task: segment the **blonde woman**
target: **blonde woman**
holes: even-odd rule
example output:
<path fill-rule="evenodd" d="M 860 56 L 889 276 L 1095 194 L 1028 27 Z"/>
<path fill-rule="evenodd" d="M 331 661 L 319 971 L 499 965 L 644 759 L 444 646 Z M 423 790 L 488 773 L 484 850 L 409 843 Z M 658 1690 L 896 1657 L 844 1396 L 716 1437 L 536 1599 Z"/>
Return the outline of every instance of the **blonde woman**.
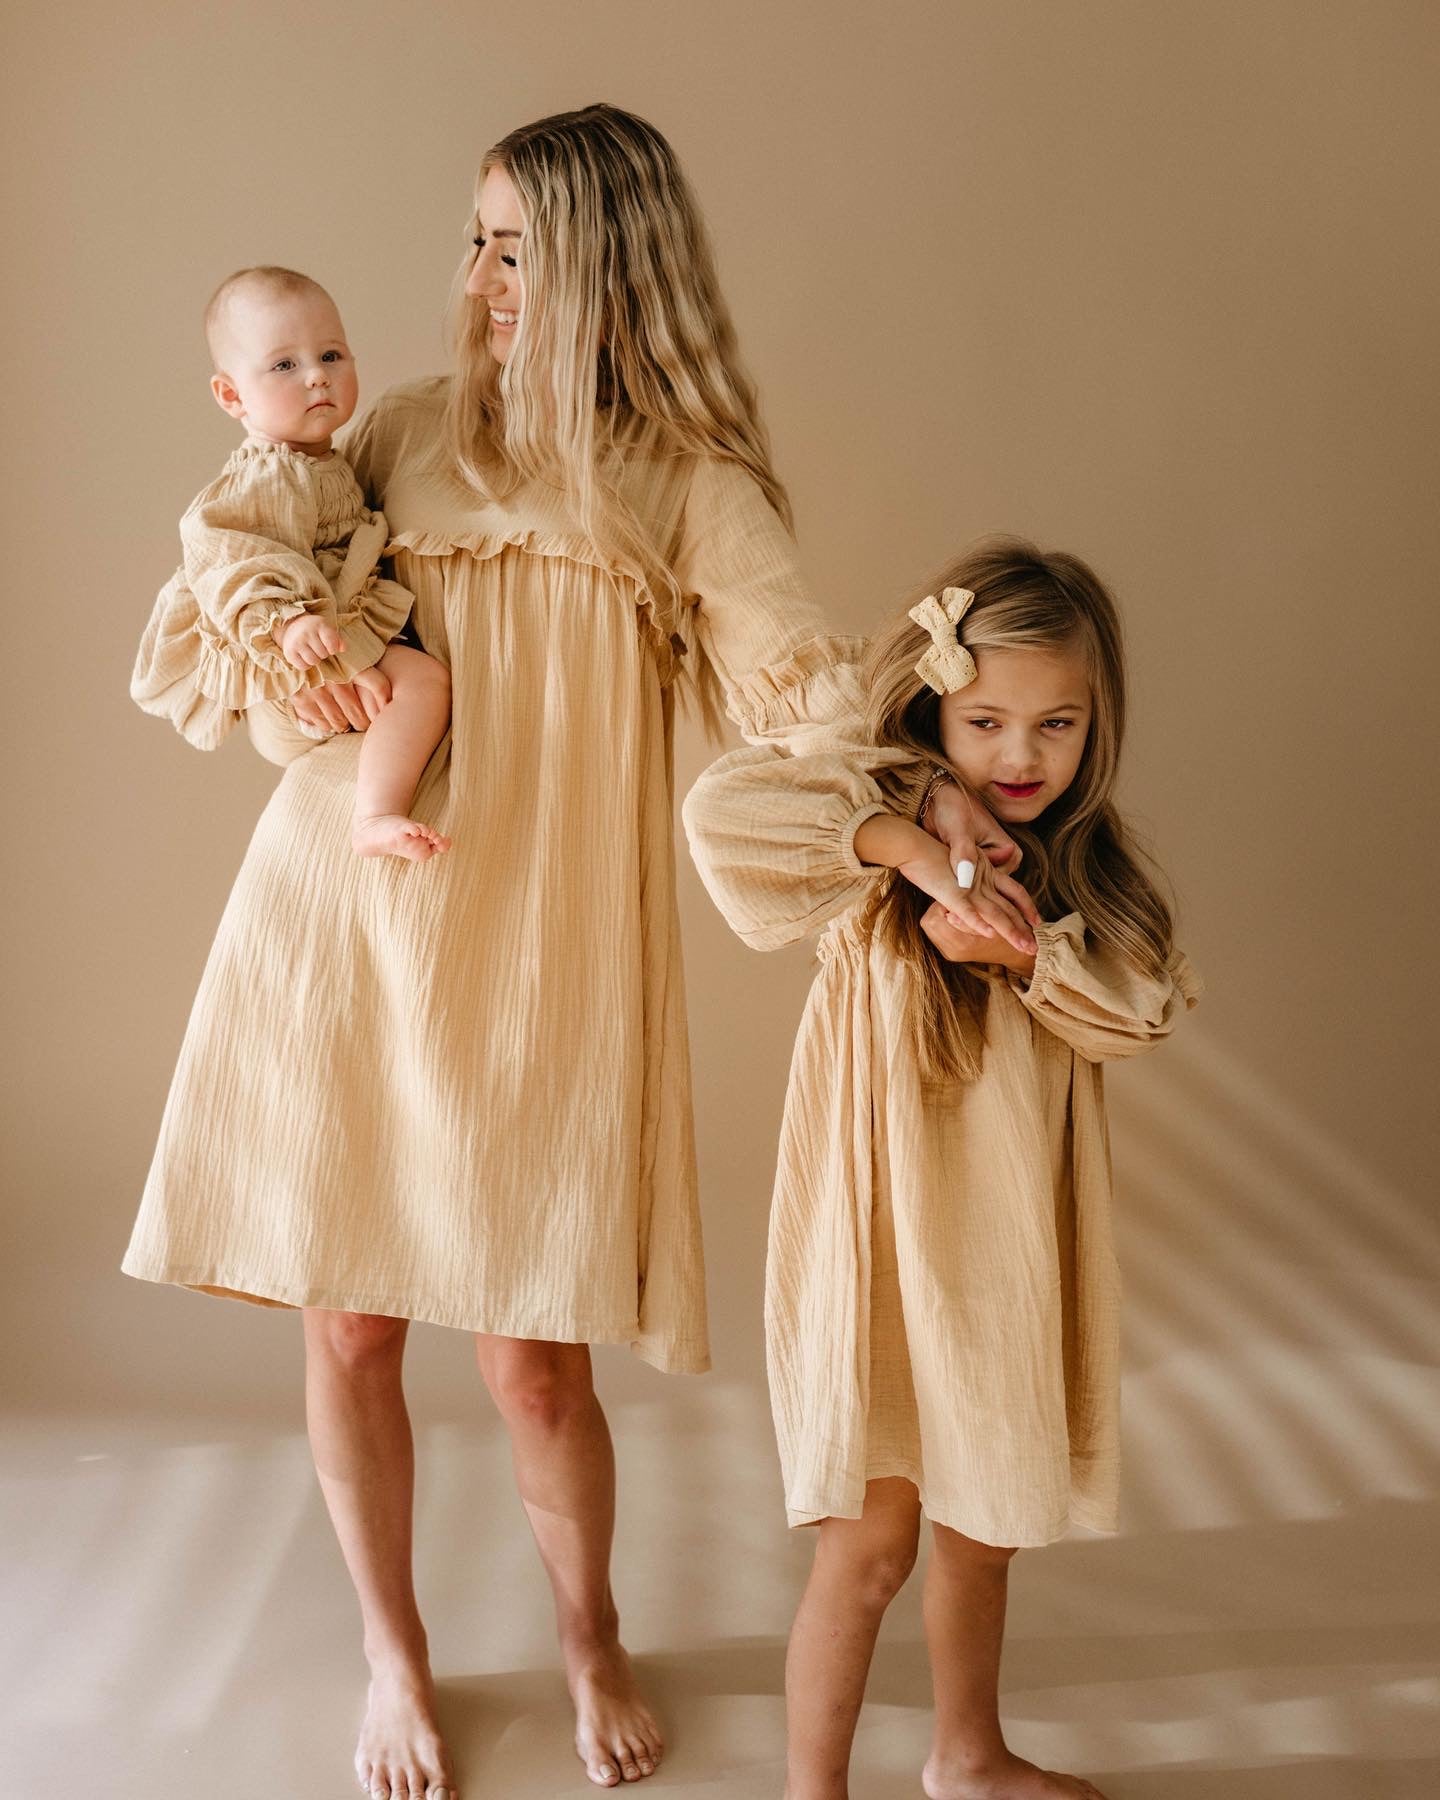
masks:
<path fill-rule="evenodd" d="M 671 728 L 677 686 L 719 691 L 746 737 L 784 747 L 859 705 L 850 641 L 829 639 L 798 578 L 788 518 L 693 198 L 667 143 L 644 121 L 602 105 L 517 130 L 485 157 L 466 253 L 457 374 L 385 395 L 346 445 L 361 482 L 392 528 L 395 578 L 414 592 L 413 633 L 452 673 L 453 724 L 420 784 L 414 811 L 456 845 L 426 867 L 350 856 L 345 815 L 360 740 L 343 734 L 291 762 L 259 824 L 221 925 L 182 1051 L 126 1268 L 133 1275 L 304 1312 L 309 1425 L 318 1473 L 360 1603 L 372 1683 L 355 1764 L 370 1793 L 415 1799 L 455 1794 L 410 1573 L 413 1457 L 400 1365 L 411 1319 L 473 1331 L 482 1374 L 510 1432 L 519 1487 L 551 1583 L 585 1771 L 604 1787 L 651 1774 L 664 1744 L 623 1652 L 609 1578 L 615 1473 L 608 1429 L 592 1387 L 589 1344 L 628 1343 L 661 1370 L 703 1371 L 708 1355 L 673 864 Z M 840 878 L 853 868 L 853 829 L 883 802 L 858 757 L 846 765 L 866 800 L 797 839 L 796 853 Z M 342 684 L 296 697 L 295 714 L 342 733 L 367 721 L 358 697 Z M 1003 930 L 1024 929 L 1002 897 L 975 902 Z M 948 867 L 935 897 L 968 908 Z"/>

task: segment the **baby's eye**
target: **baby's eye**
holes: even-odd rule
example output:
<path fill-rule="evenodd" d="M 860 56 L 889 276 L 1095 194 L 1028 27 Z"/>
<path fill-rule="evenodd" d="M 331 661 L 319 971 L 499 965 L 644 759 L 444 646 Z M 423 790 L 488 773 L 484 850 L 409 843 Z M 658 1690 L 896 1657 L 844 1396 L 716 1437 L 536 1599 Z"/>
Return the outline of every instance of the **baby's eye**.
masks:
<path fill-rule="evenodd" d="M 472 243 L 478 249 L 483 248 L 486 241 L 482 234 L 473 236 Z"/>
<path fill-rule="evenodd" d="M 508 266 L 513 268 L 518 266 L 517 261 L 515 257 L 502 254 L 501 261 Z"/>
<path fill-rule="evenodd" d="M 343 359 L 340 351 L 331 349 L 322 354 L 322 362 L 337 362 Z"/>
<path fill-rule="evenodd" d="M 293 359 L 284 358 L 272 366 L 272 372 L 285 372 L 295 367 Z"/>

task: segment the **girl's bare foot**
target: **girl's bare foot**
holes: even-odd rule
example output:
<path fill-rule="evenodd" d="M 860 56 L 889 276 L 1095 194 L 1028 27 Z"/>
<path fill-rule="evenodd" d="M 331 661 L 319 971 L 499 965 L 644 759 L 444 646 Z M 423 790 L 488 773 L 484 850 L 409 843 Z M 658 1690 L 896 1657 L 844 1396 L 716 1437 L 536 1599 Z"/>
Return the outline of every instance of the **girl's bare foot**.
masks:
<path fill-rule="evenodd" d="M 382 1800 L 458 1800 L 450 1769 L 449 1755 L 440 1736 L 435 1712 L 433 1685 L 427 1670 L 406 1664 L 376 1664 L 372 1673 L 366 1713 L 357 1744 L 355 1766 L 361 1791 Z"/>
<path fill-rule="evenodd" d="M 983 1769 L 962 1769 L 958 1765 L 946 1766 L 938 1756 L 932 1756 L 923 1773 L 923 1789 L 929 1800 L 1106 1800 L 1101 1791 L 1086 1779 L 1069 1774 L 1042 1770 L 1035 1765 L 1008 1754 L 1003 1764 Z"/>
<path fill-rule="evenodd" d="M 653 1774 L 664 1752 L 660 1730 L 639 1692 L 627 1654 L 617 1641 L 608 1647 L 566 1654 L 567 1676 L 576 1714 L 576 1751 L 591 1781 L 606 1788 Z"/>
<path fill-rule="evenodd" d="M 427 825 L 398 814 L 374 816 L 354 822 L 351 845 L 358 854 L 366 856 L 392 855 L 421 862 L 450 847 L 451 840 Z"/>

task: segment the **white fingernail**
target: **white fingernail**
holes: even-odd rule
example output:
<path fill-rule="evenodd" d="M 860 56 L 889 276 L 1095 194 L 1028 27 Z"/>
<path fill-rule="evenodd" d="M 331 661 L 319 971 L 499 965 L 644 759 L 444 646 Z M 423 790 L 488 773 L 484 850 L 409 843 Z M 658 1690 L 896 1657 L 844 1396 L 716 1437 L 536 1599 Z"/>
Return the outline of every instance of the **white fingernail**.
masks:
<path fill-rule="evenodd" d="M 967 859 L 959 861 L 955 866 L 955 874 L 958 885 L 963 889 L 967 890 L 973 886 L 977 866 L 971 861 Z"/>

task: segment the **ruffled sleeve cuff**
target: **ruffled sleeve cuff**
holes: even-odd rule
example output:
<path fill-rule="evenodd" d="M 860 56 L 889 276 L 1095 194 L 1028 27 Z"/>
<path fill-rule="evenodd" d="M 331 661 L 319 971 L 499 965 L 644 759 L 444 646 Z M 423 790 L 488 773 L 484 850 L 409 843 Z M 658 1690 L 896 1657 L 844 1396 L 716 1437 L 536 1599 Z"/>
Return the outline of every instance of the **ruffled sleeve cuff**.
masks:
<path fill-rule="evenodd" d="M 348 680 L 376 663 L 407 620 L 414 599 L 409 590 L 377 575 L 368 581 L 336 623 L 344 641 L 341 651 L 307 669 L 294 668 L 285 658 L 272 637 L 276 624 L 315 609 L 302 602 L 279 602 L 263 610 L 241 644 L 229 641 L 200 624 L 196 684 L 201 692 L 227 712 L 239 713 L 264 702 L 287 699 L 302 690 Z"/>
<path fill-rule="evenodd" d="M 1034 970 L 1028 978 L 1012 970 L 1007 976 L 1009 988 L 1033 1016 L 1087 1060 L 1095 1062 L 1137 1054 L 1168 1036 L 1180 1018 L 1200 997 L 1203 984 L 1185 957 L 1177 951 L 1164 972 L 1153 976 L 1105 946 L 1087 942 L 1085 924 L 1077 912 L 1035 928 L 1037 948 Z"/>
<path fill-rule="evenodd" d="M 866 641 L 854 636 L 817 636 L 806 641 L 781 660 L 752 673 L 728 692 L 726 710 L 745 738 L 753 744 L 778 743 L 799 752 L 830 737 L 857 743 L 865 704 L 858 671 Z"/>
<path fill-rule="evenodd" d="M 882 870 L 860 863 L 855 851 L 855 834 L 862 821 L 885 810 L 870 781 L 841 756 L 821 752 L 789 758 L 761 747 L 738 750 L 721 759 L 702 775 L 683 803 L 683 817 L 695 864 L 709 893 L 735 932 L 754 948 L 769 950 L 809 935 L 865 897 Z"/>

